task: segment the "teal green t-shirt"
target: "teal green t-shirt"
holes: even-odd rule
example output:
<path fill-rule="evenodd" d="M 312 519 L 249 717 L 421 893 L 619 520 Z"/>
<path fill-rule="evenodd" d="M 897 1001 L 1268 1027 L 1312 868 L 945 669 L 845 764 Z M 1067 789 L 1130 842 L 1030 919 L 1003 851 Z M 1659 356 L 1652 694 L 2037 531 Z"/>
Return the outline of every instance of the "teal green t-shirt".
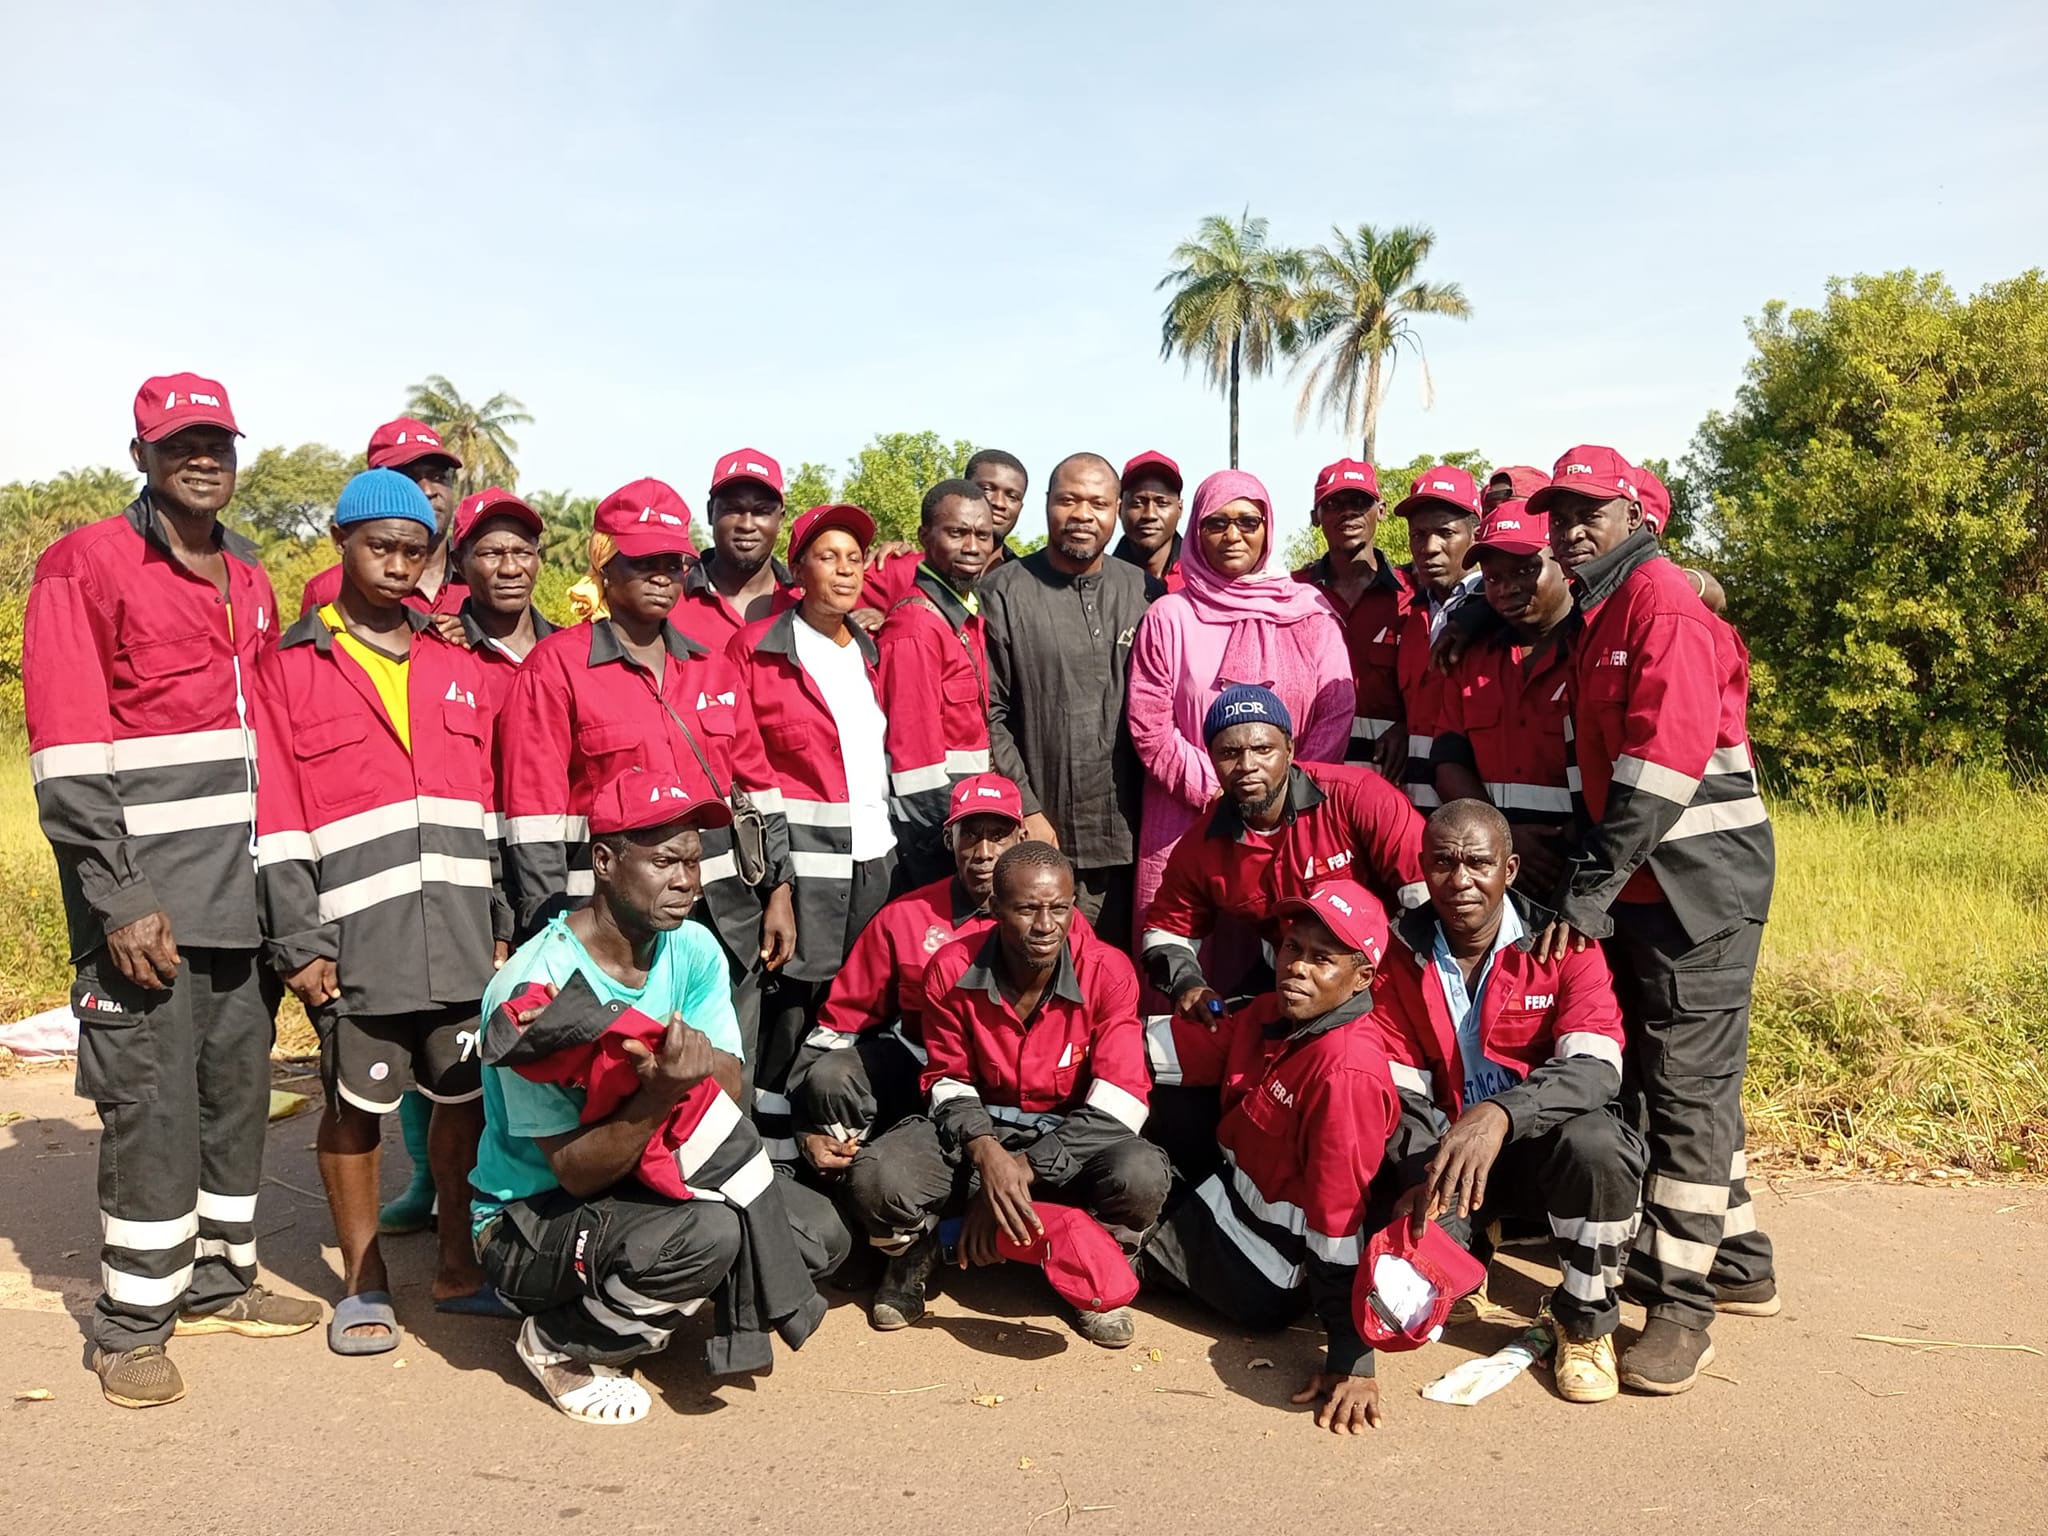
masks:
<path fill-rule="evenodd" d="M 652 1019 L 664 1021 L 677 1012 L 715 1047 L 738 1058 L 742 1051 L 725 956 L 708 930 L 693 921 L 660 936 L 645 985 L 635 991 L 600 969 L 560 916 L 521 947 L 495 975 L 482 1000 L 483 1044 L 487 1053 L 495 1014 L 506 998 L 534 981 L 560 986 L 579 971 L 600 999 L 625 1003 Z M 474 1170 L 473 1231 L 508 1203 L 554 1189 L 560 1184 L 536 1139 L 565 1134 L 579 1127 L 585 1097 L 582 1089 L 527 1080 L 511 1069 L 486 1065 L 482 1072 L 485 1121 Z"/>

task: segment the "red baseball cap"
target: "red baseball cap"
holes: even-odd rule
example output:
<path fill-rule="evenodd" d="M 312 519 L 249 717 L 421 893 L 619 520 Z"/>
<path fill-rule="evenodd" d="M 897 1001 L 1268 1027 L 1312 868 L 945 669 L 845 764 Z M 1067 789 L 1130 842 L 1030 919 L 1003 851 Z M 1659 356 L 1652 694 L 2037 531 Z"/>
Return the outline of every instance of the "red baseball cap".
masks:
<path fill-rule="evenodd" d="M 538 537 L 544 533 L 544 524 L 539 514 L 522 500 L 503 488 L 493 486 L 465 498 L 459 504 L 453 525 L 453 543 L 458 548 L 465 543 L 479 524 L 491 517 L 510 517 Z"/>
<path fill-rule="evenodd" d="M 695 557 L 698 553 L 690 535 L 691 511 L 678 493 L 663 481 L 645 477 L 613 491 L 597 507 L 593 522 L 594 531 L 608 536 L 620 552 L 634 559 L 670 553 Z"/>
<path fill-rule="evenodd" d="M 1325 925 L 1341 941 L 1364 953 L 1376 969 L 1385 955 L 1389 932 L 1385 910 L 1380 901 L 1356 882 L 1339 880 L 1326 882 L 1314 887 L 1307 898 L 1284 901 L 1275 908 L 1275 917 L 1310 914 Z"/>
<path fill-rule="evenodd" d="M 1147 450 L 1129 460 L 1123 468 L 1121 479 L 1126 484 L 1137 475 L 1147 471 L 1157 472 L 1171 480 L 1177 493 L 1184 487 L 1184 477 L 1176 461 L 1156 450 Z"/>
<path fill-rule="evenodd" d="M 379 426 L 373 433 L 366 451 L 368 468 L 394 468 L 432 455 L 447 458 L 459 469 L 463 462 L 453 450 L 444 445 L 437 430 L 420 421 L 410 418 L 399 418 Z"/>
<path fill-rule="evenodd" d="M 1484 516 L 1478 533 L 1462 562 L 1468 568 L 1476 564 L 1482 552 L 1492 550 L 1508 554 L 1527 555 L 1539 552 L 1548 545 L 1548 522 L 1529 513 L 1527 501 L 1510 500 L 1499 504 Z"/>
<path fill-rule="evenodd" d="M 1346 490 L 1360 490 L 1376 500 L 1383 500 L 1374 466 L 1366 462 L 1345 458 L 1326 466 L 1317 475 L 1312 506 L 1317 507 L 1330 496 Z"/>
<path fill-rule="evenodd" d="M 1041 1265 L 1055 1293 L 1083 1311 L 1104 1311 L 1128 1305 L 1138 1294 L 1139 1282 L 1118 1241 L 1084 1209 L 1038 1200 L 1032 1205 L 1043 1232 L 1028 1244 L 1020 1244 L 999 1231 L 996 1248 L 1004 1259 Z"/>
<path fill-rule="evenodd" d="M 1509 465 L 1495 469 L 1488 479 L 1488 488 L 1505 479 L 1511 488 L 1511 500 L 1526 500 L 1538 490 L 1549 484 L 1550 476 L 1539 467 L 1523 465 Z"/>
<path fill-rule="evenodd" d="M 864 553 L 874 540 L 876 530 L 872 517 L 863 509 L 850 503 L 812 507 L 797 518 L 792 527 L 789 546 L 789 557 L 794 561 L 812 539 L 827 529 L 837 528 L 853 534 Z"/>
<path fill-rule="evenodd" d="M 1580 445 L 1570 449 L 1556 461 L 1549 484 L 1528 497 L 1531 514 L 1545 514 L 1560 494 L 1577 494 L 1604 501 L 1619 497 L 1639 501 L 1635 467 L 1614 449 L 1595 445 Z"/>
<path fill-rule="evenodd" d="M 628 832 L 683 822 L 697 828 L 729 826 L 733 815 L 725 802 L 703 788 L 687 788 L 678 777 L 631 766 L 602 787 L 592 799 L 588 827 L 593 834 Z"/>
<path fill-rule="evenodd" d="M 1638 499 L 1645 523 L 1660 537 L 1671 516 L 1671 498 L 1667 487 L 1654 473 L 1641 466 L 1634 466 Z"/>
<path fill-rule="evenodd" d="M 772 490 L 779 499 L 785 494 L 785 484 L 781 467 L 776 459 L 756 449 L 740 448 L 720 457 L 716 463 L 708 495 L 715 495 L 728 484 L 744 480 L 756 482 Z"/>
<path fill-rule="evenodd" d="M 1431 502 L 1443 503 L 1462 513 L 1476 517 L 1482 514 L 1482 489 L 1468 471 L 1446 464 L 1438 464 L 1426 470 L 1411 482 L 1410 494 L 1393 509 L 1396 516 L 1408 516 L 1421 505 Z"/>
<path fill-rule="evenodd" d="M 982 773 L 963 778 L 952 789 L 949 813 L 943 825 L 948 827 L 975 815 L 991 815 L 1003 817 L 1020 824 L 1024 821 L 1020 793 L 1013 781 L 997 773 Z"/>
<path fill-rule="evenodd" d="M 1456 1301 L 1478 1290 L 1486 1278 L 1486 1267 L 1434 1221 L 1426 1223 L 1421 1239 L 1413 1237 L 1411 1220 L 1404 1215 L 1373 1236 L 1366 1245 L 1354 1282 L 1352 1301 L 1353 1321 L 1364 1341 L 1375 1348 L 1399 1352 L 1418 1348 L 1439 1336 Z"/>
<path fill-rule="evenodd" d="M 225 389 L 220 383 L 189 372 L 148 378 L 138 390 L 134 403 L 135 435 L 144 442 L 156 442 L 194 425 L 214 425 L 240 436 Z"/>

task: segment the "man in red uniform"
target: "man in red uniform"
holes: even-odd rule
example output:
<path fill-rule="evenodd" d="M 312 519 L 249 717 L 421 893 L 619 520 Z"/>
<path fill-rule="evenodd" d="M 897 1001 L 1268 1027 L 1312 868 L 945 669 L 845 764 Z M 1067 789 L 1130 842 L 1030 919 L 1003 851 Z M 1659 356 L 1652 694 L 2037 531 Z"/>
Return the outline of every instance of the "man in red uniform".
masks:
<path fill-rule="evenodd" d="M 495 718 L 523 661 L 556 627 L 533 605 L 532 596 L 539 567 L 543 520 L 525 502 L 501 488 L 491 487 L 463 500 L 457 512 L 451 536 L 456 571 L 467 594 L 452 625 L 437 618 L 437 628 L 446 639 L 467 645 L 484 665 L 490 711 Z"/>
<path fill-rule="evenodd" d="M 887 719 L 885 743 L 890 765 L 891 810 L 898 841 L 897 889 L 912 889 L 942 878 L 951 861 L 941 836 L 952 788 L 967 777 L 989 771 L 987 658 L 976 588 L 994 549 L 993 526 L 985 495 L 968 480 L 939 481 L 922 498 L 920 536 L 924 557 L 915 568 L 910 591 L 897 600 L 876 638 L 880 700 Z"/>
<path fill-rule="evenodd" d="M 1122 470 L 1120 516 L 1124 534 L 1111 552 L 1111 557 L 1141 566 L 1169 592 L 1180 591 L 1184 581 L 1179 569 L 1182 549 L 1183 478 L 1177 463 L 1162 453 L 1152 449 L 1129 460 Z"/>
<path fill-rule="evenodd" d="M 1540 953 L 1536 939 L 1549 916 L 1508 891 L 1517 869 L 1504 817 L 1482 800 L 1458 800 L 1430 816 L 1422 857 L 1432 903 L 1396 924 L 1398 944 L 1384 971 L 1376 1011 L 1403 1108 L 1389 1154 L 1407 1191 L 1399 1205 L 1417 1224 L 1441 1214 L 1452 1235 L 1467 1243 L 1498 1216 L 1547 1219 L 1563 1276 L 1547 1305 L 1557 1325 L 1556 1385 L 1570 1402 L 1604 1401 L 1618 1393 L 1613 1334 L 1618 1324 L 1621 1268 L 1636 1233 L 1646 1153 L 1642 1140 L 1619 1116 L 1623 1029 L 1608 970 L 1597 946 Z"/>
<path fill-rule="evenodd" d="M 257 725 L 246 701 L 259 657 L 276 642 L 276 598 L 252 546 L 217 521 L 235 491 L 237 424 L 218 382 L 180 373 L 146 380 L 135 398 L 132 458 L 146 485 L 124 513 L 67 533 L 39 559 L 27 607 L 22 669 L 32 776 L 41 826 L 56 859 L 77 977 L 70 1001 L 80 1024 L 76 1092 L 94 1101 L 102 1126 L 98 1155 L 102 1290 L 90 1321 L 93 1367 L 110 1402 L 139 1408 L 178 1400 L 186 1386 L 164 1347 L 174 1331 L 284 1335 L 316 1324 L 319 1304 L 272 1295 L 256 1283 L 255 1216 L 269 1101 L 268 1057 L 279 990 L 257 957 L 261 934 L 252 859 Z M 290 752 L 288 736 L 263 749 Z"/>
<path fill-rule="evenodd" d="M 333 513 L 344 579 L 338 598 L 302 618 L 260 666 L 254 698 L 264 732 L 291 747 L 265 758 L 259 786 L 256 860 L 268 955 L 319 1031 L 326 1110 L 318 1135 L 321 1168 L 341 1254 L 345 1295 L 328 1327 L 330 1348 L 347 1355 L 386 1353 L 401 1341 L 378 1240 L 379 1122 L 414 1085 L 436 1104 L 428 1140 L 443 1222 L 433 1298 L 445 1310 L 475 1310 L 490 1300 L 459 1220 L 482 1123 L 477 1011 L 494 962 L 510 953 L 511 919 L 500 895 L 491 735 L 482 665 L 470 651 L 440 639 L 427 615 L 407 605 L 435 531 L 434 511 L 417 485 L 391 469 L 358 474 L 345 488 Z"/>
<path fill-rule="evenodd" d="M 790 1072 L 789 1091 L 800 1151 L 812 1168 L 825 1175 L 844 1171 L 864 1143 L 885 1132 L 923 1104 L 918 1079 L 927 1061 L 922 1030 L 924 972 L 934 953 L 955 940 L 972 941 L 994 925 L 988 911 L 996 862 L 1023 839 L 1021 799 L 1014 784 L 998 775 L 980 773 L 955 785 L 944 830 L 955 874 L 888 902 L 855 941 Z"/>
<path fill-rule="evenodd" d="M 1548 521 L 1532 516 L 1525 502 L 1510 500 L 1489 510 L 1466 560 L 1480 569 L 1483 595 L 1494 619 L 1478 632 L 1438 685 L 1438 718 L 1431 752 L 1435 784 L 1441 800 L 1486 799 L 1501 809 L 1510 824 L 1523 887 L 1547 899 L 1563 872 L 1563 842 L 1570 831 L 1572 808 L 1565 727 L 1570 715 L 1570 664 L 1562 633 L 1574 605 L 1564 572 L 1548 549 Z"/>
<path fill-rule="evenodd" d="M 1348 761 L 1373 762 L 1398 783 L 1405 740 L 1396 728 L 1403 718 L 1397 658 L 1404 619 L 1414 596 L 1411 581 L 1374 543 L 1384 505 L 1373 465 L 1345 458 L 1322 468 L 1316 479 L 1310 523 L 1322 531 L 1329 552 L 1293 577 L 1321 589 L 1344 618 L 1349 653 L 1358 691 Z"/>
<path fill-rule="evenodd" d="M 994 931 L 941 949 L 925 974 L 924 1040 L 929 1057 L 922 1079 L 932 1118 L 911 1117 L 861 1151 L 848 1171 L 848 1193 L 875 1245 L 895 1254 L 872 1303 L 871 1319 L 878 1329 L 901 1328 L 923 1314 L 925 1288 L 936 1263 L 936 1222 L 964 1203 L 961 1262 L 979 1265 L 998 1260 L 997 1233 L 1026 1246 L 1042 1231 L 1033 1197 L 1085 1209 L 1105 1226 L 1135 1235 L 1156 1220 L 1170 1184 L 1166 1155 L 1140 1136 L 1149 1090 L 1133 969 L 1126 957 L 1074 922 L 1074 885 L 1071 861 L 1048 844 L 1024 842 L 1001 856 L 993 876 Z M 1125 1347 L 1135 1334 L 1128 1307 L 1078 1312 L 1076 1331 L 1105 1347 Z"/>
<path fill-rule="evenodd" d="M 1494 470 L 1487 481 L 1483 496 L 1483 509 L 1489 512 L 1502 503 L 1509 501 L 1525 501 L 1539 489 L 1547 485 L 1550 477 L 1546 471 L 1535 466 L 1511 465 Z"/>
<path fill-rule="evenodd" d="M 1309 1308 L 1325 1327 L 1326 1362 L 1293 1401 L 1320 1401 L 1316 1424 L 1346 1434 L 1381 1422 L 1372 1353 L 1358 1333 L 1350 1308 L 1369 1193 L 1399 1111 L 1384 1047 L 1372 1015 L 1374 974 L 1387 946 L 1387 918 L 1379 900 L 1352 881 L 1334 880 L 1280 906 L 1275 991 L 1229 1020 L 1220 1141 L 1224 1165 L 1171 1211 L 1148 1240 L 1138 1263 L 1142 1281 L 1193 1294 L 1240 1326 L 1277 1332 Z"/>
<path fill-rule="evenodd" d="M 1568 450 L 1529 509 L 1549 518 L 1551 547 L 1571 575 L 1581 626 L 1573 636 L 1572 743 L 1583 834 L 1555 906 L 1577 934 L 1605 938 L 1630 1032 L 1630 1072 L 1646 1106 L 1651 1178 L 1628 1284 L 1647 1304 L 1649 1327 L 1621 1358 L 1621 1381 L 1641 1391 L 1670 1394 L 1687 1390 L 1714 1356 L 1707 1330 L 1717 1309 L 1767 1316 L 1779 1310 L 1770 1243 L 1758 1230 L 1746 1183 L 1741 1087 L 1746 1066 L 1751 989 L 1775 874 L 1774 840 L 1746 735 L 1748 656 L 1734 630 L 1708 613 L 1691 585 L 1644 527 L 1633 466 L 1610 448 L 1588 445 Z"/>
<path fill-rule="evenodd" d="M 715 464 L 707 504 L 713 550 L 685 571 L 681 594 L 670 613 L 670 622 L 683 635 L 715 656 L 723 654 L 733 635 L 750 623 L 778 612 L 796 602 L 792 576 L 774 553 L 784 517 L 784 480 L 779 461 L 755 449 L 741 448 L 721 456 Z"/>
<path fill-rule="evenodd" d="M 1407 738 L 1407 763 L 1402 781 L 1411 800 L 1425 812 L 1438 803 L 1430 761 L 1442 675 L 1430 666 L 1432 645 L 1452 612 L 1477 591 L 1479 577 L 1467 573 L 1465 557 L 1476 534 L 1481 510 L 1481 491 L 1471 473 L 1450 464 L 1437 464 L 1413 479 L 1410 493 L 1393 511 L 1408 522 L 1412 562 L 1407 568 L 1415 595 L 1403 620 L 1398 667 L 1403 716 Z"/>
<path fill-rule="evenodd" d="M 398 418 L 375 429 L 366 451 L 366 468 L 392 468 L 417 484 L 426 495 L 435 514 L 435 531 L 417 589 L 405 599 L 408 606 L 430 614 L 458 614 L 468 594 L 450 556 L 450 528 L 457 509 L 456 482 L 462 463 L 431 426 L 411 418 Z M 342 568 L 339 562 L 310 578 L 301 596 L 300 617 L 334 601 L 342 586 Z"/>

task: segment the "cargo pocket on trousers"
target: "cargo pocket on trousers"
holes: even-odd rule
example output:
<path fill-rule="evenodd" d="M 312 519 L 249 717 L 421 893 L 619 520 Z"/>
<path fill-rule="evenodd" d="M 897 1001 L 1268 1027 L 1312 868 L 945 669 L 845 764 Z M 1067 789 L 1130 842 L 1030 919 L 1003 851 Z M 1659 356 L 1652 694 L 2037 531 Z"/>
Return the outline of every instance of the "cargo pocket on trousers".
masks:
<path fill-rule="evenodd" d="M 119 994 L 103 986 L 99 978 L 83 972 L 73 984 L 70 1006 L 80 1025 L 75 1084 L 77 1095 L 102 1104 L 152 1103 L 158 1096 L 158 1070 L 154 1034 L 147 1014 L 136 1010 L 126 993 L 133 989 L 123 980 Z"/>
<path fill-rule="evenodd" d="M 1747 966 L 1713 966 L 1678 970 L 1671 977 L 1676 1016 L 1655 1033 L 1661 1043 L 1664 1072 L 1675 1077 L 1721 1077 L 1741 1072 L 1746 1062 L 1753 971 Z"/>

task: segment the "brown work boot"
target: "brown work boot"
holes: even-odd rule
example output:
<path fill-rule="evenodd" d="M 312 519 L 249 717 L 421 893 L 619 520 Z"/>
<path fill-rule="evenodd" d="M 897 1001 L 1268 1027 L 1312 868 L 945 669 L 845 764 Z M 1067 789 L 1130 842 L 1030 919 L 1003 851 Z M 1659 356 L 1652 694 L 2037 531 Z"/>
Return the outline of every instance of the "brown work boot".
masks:
<path fill-rule="evenodd" d="M 207 1314 L 181 1313 L 173 1326 L 176 1337 L 225 1332 L 256 1338 L 283 1337 L 303 1332 L 319 1324 L 323 1315 L 321 1304 L 312 1300 L 280 1296 L 259 1285 L 253 1285 L 222 1308 Z"/>
<path fill-rule="evenodd" d="M 1554 1382 L 1561 1397 L 1573 1403 L 1590 1403 L 1610 1400 L 1619 1394 L 1619 1380 L 1612 1334 L 1589 1339 L 1576 1338 L 1562 1325 L 1552 1321 L 1555 1346 L 1553 1366 Z"/>
<path fill-rule="evenodd" d="M 1679 1395 L 1694 1386 L 1701 1371 L 1714 1360 L 1714 1347 L 1706 1330 L 1690 1328 L 1671 1320 L 1653 1317 L 1620 1361 L 1620 1382 L 1633 1390 L 1652 1395 Z"/>
<path fill-rule="evenodd" d="M 161 1345 L 143 1345 L 121 1352 L 99 1349 L 94 1352 L 93 1368 L 101 1381 L 104 1395 L 111 1403 L 128 1408 L 144 1408 L 176 1402 L 186 1396 L 186 1388 L 179 1371 Z"/>
<path fill-rule="evenodd" d="M 1763 1318 L 1777 1316 L 1783 1308 L 1773 1277 L 1769 1278 L 1743 1285 L 1714 1287 L 1714 1305 L 1717 1312 L 1729 1315 Z"/>

